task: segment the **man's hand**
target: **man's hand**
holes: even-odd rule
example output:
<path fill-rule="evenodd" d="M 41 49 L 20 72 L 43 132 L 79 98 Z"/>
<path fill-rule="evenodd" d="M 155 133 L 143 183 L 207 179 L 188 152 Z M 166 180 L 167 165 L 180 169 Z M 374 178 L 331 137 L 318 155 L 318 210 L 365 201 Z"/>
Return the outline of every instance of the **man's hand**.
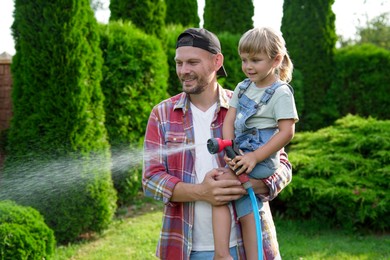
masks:
<path fill-rule="evenodd" d="M 218 180 L 220 176 L 224 174 L 224 173 L 229 174 L 230 169 L 224 168 L 217 168 L 219 169 L 214 169 L 207 173 L 202 183 L 200 184 L 198 192 L 201 200 L 205 201 L 215 206 L 223 205 L 233 200 L 236 200 L 246 194 L 246 191 L 238 180 L 234 178 L 228 179 L 222 179 Z"/>
<path fill-rule="evenodd" d="M 177 183 L 170 201 L 174 202 L 182 202 L 205 201 L 215 206 L 223 205 L 240 198 L 247 193 L 246 191 L 231 169 L 227 168 L 216 168 L 207 173 L 202 183 L 198 184 L 193 184 L 182 182 Z M 258 180 L 250 179 L 255 193 L 258 194 L 266 194 L 270 191 L 262 180 Z"/>
<path fill-rule="evenodd" d="M 250 181 L 251 183 L 255 194 L 267 196 L 269 193 L 269 187 L 260 179 L 256 179 L 250 178 Z"/>

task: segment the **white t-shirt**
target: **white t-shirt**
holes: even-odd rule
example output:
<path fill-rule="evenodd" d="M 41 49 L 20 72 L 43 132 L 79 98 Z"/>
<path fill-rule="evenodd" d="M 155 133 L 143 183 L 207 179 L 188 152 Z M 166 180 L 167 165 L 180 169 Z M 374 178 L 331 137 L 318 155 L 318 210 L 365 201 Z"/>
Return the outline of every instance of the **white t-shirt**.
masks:
<path fill-rule="evenodd" d="M 204 113 L 191 103 L 191 109 L 193 117 L 194 134 L 195 144 L 196 145 L 195 152 L 196 156 L 195 161 L 195 165 L 196 183 L 201 183 L 205 177 L 206 173 L 213 169 L 218 167 L 215 155 L 212 155 L 208 152 L 206 144 L 208 139 L 211 138 L 211 132 L 210 127 L 217 105 L 216 103 L 206 111 Z M 195 204 L 194 223 L 193 230 L 193 246 L 192 250 L 197 251 L 210 251 L 214 250 L 214 243 L 212 229 L 212 208 L 209 203 L 202 201 L 197 201 Z M 236 231 L 235 222 L 232 215 L 232 223 L 230 239 L 230 247 L 237 245 L 236 236 Z"/>

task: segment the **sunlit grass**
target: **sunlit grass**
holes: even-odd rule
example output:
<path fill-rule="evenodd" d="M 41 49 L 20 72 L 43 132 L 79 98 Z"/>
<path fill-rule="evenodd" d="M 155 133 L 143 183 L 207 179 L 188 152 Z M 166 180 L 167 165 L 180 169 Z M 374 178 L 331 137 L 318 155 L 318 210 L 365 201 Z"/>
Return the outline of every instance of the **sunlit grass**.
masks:
<path fill-rule="evenodd" d="M 316 222 L 304 221 L 276 220 L 277 231 L 281 254 L 283 259 L 312 260 L 329 260 L 338 259 L 353 260 L 390 259 L 390 235 L 359 235 L 348 233 L 342 230 L 327 227 Z M 158 208 L 151 212 L 126 218 L 116 219 L 111 226 L 105 233 L 93 240 L 76 245 L 72 245 L 57 248 L 57 253 L 54 259 L 59 260 L 69 259 L 74 260 L 95 260 L 108 259 L 112 260 L 135 259 L 158 259 L 154 256 L 160 230 L 162 214 L 161 208 Z"/>

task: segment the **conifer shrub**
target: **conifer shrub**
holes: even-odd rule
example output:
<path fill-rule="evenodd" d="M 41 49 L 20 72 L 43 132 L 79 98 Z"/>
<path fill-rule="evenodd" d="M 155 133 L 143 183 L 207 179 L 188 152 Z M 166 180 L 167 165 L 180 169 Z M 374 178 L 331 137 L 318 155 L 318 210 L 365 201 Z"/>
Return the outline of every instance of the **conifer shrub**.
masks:
<path fill-rule="evenodd" d="M 225 88 L 229 89 L 234 90 L 238 83 L 245 79 L 245 75 L 242 71 L 241 66 L 242 62 L 238 52 L 238 46 L 239 40 L 241 36 L 240 34 L 233 34 L 228 32 L 224 32 L 217 35 L 220 41 L 221 45 L 222 53 L 224 57 L 224 67 L 227 73 L 227 77 L 220 77 L 218 80 L 221 85 Z"/>
<path fill-rule="evenodd" d="M 222 0 L 205 0 L 204 16 L 204 28 L 209 30 L 218 35 L 222 32 L 229 32 L 233 34 L 242 34 L 253 27 L 254 6 L 252 0 L 232 0 L 228 1 Z"/>
<path fill-rule="evenodd" d="M 174 24 L 170 24 L 164 28 L 165 32 L 162 41 L 163 47 L 167 56 L 167 61 L 169 74 L 168 79 L 167 90 L 169 95 L 172 96 L 182 92 L 182 84 L 179 80 L 176 71 L 176 63 L 175 59 L 176 51 L 176 44 L 178 36 L 183 32 L 186 28 L 181 25 Z"/>
<path fill-rule="evenodd" d="M 162 29 L 165 25 L 166 9 L 166 4 L 164 0 L 111 0 L 109 8 L 110 8 L 110 21 L 130 21 L 137 27 L 146 33 L 160 37 L 163 37 L 162 33 Z"/>
<path fill-rule="evenodd" d="M 13 116 L 7 137 L 7 154 L 0 180 L 0 199 L 14 200 L 17 204 L 30 206 L 36 209 L 44 216 L 46 224 L 55 232 L 57 242 L 62 243 L 76 240 L 84 233 L 102 232 L 109 225 L 116 208 L 116 198 L 110 174 L 110 153 L 104 121 L 103 95 L 100 88 L 102 60 L 97 29 L 97 23 L 88 0 L 74 1 L 32 1 L 28 2 L 16 0 L 12 29 L 15 41 L 16 53 L 12 62 L 13 87 L 12 91 Z"/>
<path fill-rule="evenodd" d="M 199 27 L 200 19 L 198 15 L 198 5 L 197 0 L 183 0 L 179 1 L 175 0 L 165 0 L 166 4 L 166 11 L 165 24 L 168 25 L 173 24 L 191 27 Z"/>
<path fill-rule="evenodd" d="M 282 201 L 285 209 L 284 213 L 289 217 L 298 218 L 313 218 L 335 226 L 346 228 L 352 230 L 369 229 L 375 231 L 381 231 L 388 230 L 390 226 L 389 214 L 390 204 L 389 184 L 390 168 L 390 120 L 381 121 L 371 118 L 363 118 L 358 116 L 348 115 L 336 121 L 334 125 L 319 130 L 315 132 L 303 132 L 297 133 L 289 148 L 289 157 L 293 165 L 293 180 L 279 196 L 278 200 Z"/>
<path fill-rule="evenodd" d="M 328 125 L 326 110 L 325 97 L 328 91 L 331 86 L 335 71 L 334 55 L 337 38 L 335 26 L 335 14 L 333 13 L 332 6 L 335 0 L 285 0 L 283 3 L 283 14 L 281 30 L 284 38 L 286 42 L 286 46 L 295 68 L 301 72 L 303 77 L 303 96 L 305 105 L 300 115 L 300 124 L 296 126 L 303 130 L 316 130 Z"/>
<path fill-rule="evenodd" d="M 100 27 L 101 41 L 100 46 L 103 51 L 103 79 L 101 84 L 105 99 L 104 105 L 106 114 L 106 120 L 105 124 L 107 129 L 112 152 L 112 174 L 115 187 L 118 193 L 118 204 L 124 204 L 132 198 L 141 188 L 141 179 L 142 145 L 148 119 L 153 106 L 168 97 L 167 92 L 168 68 L 166 55 L 163 49 L 161 41 L 154 36 L 146 34 L 129 22 L 114 21 Z"/>
<path fill-rule="evenodd" d="M 46 225 L 42 216 L 38 211 L 30 207 L 21 206 L 11 201 L 0 201 L 0 259 L 30 259 L 35 260 L 48 259 L 52 256 L 55 249 L 55 241 L 54 232 Z"/>

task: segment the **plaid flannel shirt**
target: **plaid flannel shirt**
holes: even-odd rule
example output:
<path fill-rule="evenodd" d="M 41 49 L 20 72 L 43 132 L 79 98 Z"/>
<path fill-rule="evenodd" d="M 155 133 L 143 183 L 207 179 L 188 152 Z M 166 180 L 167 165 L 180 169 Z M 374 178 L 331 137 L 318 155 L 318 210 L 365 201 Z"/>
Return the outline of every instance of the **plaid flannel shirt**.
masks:
<path fill-rule="evenodd" d="M 144 141 L 144 154 L 148 157 L 144 159 L 142 183 L 143 182 L 144 195 L 165 202 L 162 228 L 156 252 L 156 256 L 162 259 L 189 259 L 192 247 L 192 230 L 194 218 L 194 202 L 176 203 L 170 201 L 175 186 L 178 182 L 195 183 L 194 160 L 194 149 L 186 150 L 179 149 L 185 145 L 194 143 L 194 137 L 192 121 L 192 115 L 189 104 L 189 99 L 185 93 L 181 93 L 162 102 L 154 107 L 150 115 Z M 264 203 L 261 215 L 262 219 L 264 259 L 276 259 L 280 258 L 275 228 L 267 200 L 272 200 L 291 180 L 291 166 L 283 150 L 281 156 L 281 167 L 275 174 L 263 181 L 270 189 L 269 195 L 261 197 Z M 226 90 L 219 86 L 219 99 L 216 111 L 211 126 L 212 137 L 222 137 L 222 124 L 228 109 L 228 103 L 232 94 L 231 90 Z M 237 239 L 240 259 L 245 259 L 240 225 L 237 224 Z M 224 167 L 223 152 L 218 155 L 218 163 L 220 167 Z M 163 151 L 170 151 L 178 147 L 178 152 L 173 155 Z M 148 155 L 155 154 L 155 156 Z"/>

